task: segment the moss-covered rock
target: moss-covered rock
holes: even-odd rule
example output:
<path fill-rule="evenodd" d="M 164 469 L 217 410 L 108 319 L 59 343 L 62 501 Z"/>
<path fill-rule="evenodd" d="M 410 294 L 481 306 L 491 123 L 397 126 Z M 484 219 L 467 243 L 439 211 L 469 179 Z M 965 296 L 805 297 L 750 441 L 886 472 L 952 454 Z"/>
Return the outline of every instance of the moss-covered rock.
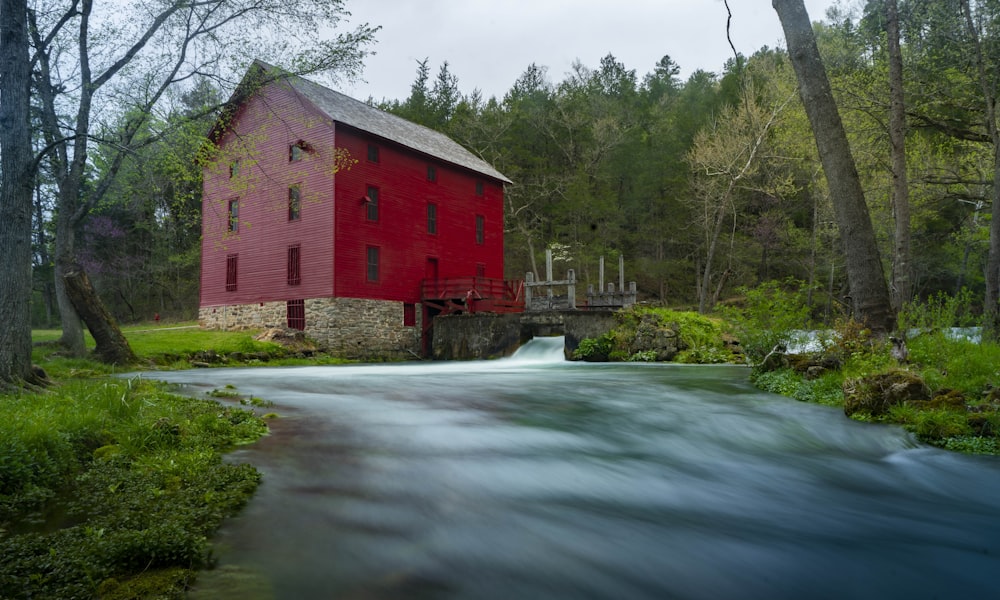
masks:
<path fill-rule="evenodd" d="M 687 349 L 687 344 L 681 339 L 678 331 L 680 327 L 675 323 L 662 323 L 659 316 L 655 313 L 646 313 L 641 315 L 635 330 L 635 334 L 628 345 L 628 355 L 633 356 L 639 354 L 648 354 L 655 357 L 655 361 L 671 361 L 681 351 Z"/>
<path fill-rule="evenodd" d="M 931 390 L 918 374 L 901 369 L 894 369 L 887 372 L 846 380 L 843 385 L 844 399 L 844 412 L 848 417 L 858 413 L 864 413 L 876 417 L 882 416 L 888 413 L 891 407 L 906 403 L 927 401 L 932 398 Z"/>

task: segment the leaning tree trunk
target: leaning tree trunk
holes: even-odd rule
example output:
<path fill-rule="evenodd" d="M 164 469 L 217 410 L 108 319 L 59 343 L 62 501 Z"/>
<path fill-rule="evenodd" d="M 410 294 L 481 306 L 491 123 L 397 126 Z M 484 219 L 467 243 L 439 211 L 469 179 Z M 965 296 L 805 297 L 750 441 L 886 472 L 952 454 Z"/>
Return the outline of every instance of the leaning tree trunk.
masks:
<path fill-rule="evenodd" d="M 134 363 L 137 359 L 113 317 L 100 301 L 84 269 L 79 265 L 73 265 L 63 273 L 65 290 L 76 311 L 86 324 L 96 343 L 96 352 L 101 361 L 111 364 L 124 365 Z"/>
<path fill-rule="evenodd" d="M 790 59 L 797 76 L 800 94 L 808 117 L 827 180 L 840 235 L 851 298 L 853 316 L 877 334 L 884 334 L 893 329 L 895 320 L 874 231 L 851 150 L 833 95 L 803 0 L 772 0 L 772 5 L 778 14 L 786 39 Z"/>
<path fill-rule="evenodd" d="M 0 5 L 0 140 L 0 274 L 0 388 L 31 379 L 31 342 L 30 309 L 32 291 L 31 280 L 31 227 L 33 178 L 31 136 L 29 121 L 30 65 L 28 58 L 27 0 L 1 0 Z"/>

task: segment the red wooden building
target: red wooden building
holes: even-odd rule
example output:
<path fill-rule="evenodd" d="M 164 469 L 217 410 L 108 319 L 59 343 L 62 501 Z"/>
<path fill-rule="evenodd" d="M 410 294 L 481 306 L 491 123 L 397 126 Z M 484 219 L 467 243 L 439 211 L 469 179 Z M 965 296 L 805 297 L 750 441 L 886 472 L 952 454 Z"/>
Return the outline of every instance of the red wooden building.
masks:
<path fill-rule="evenodd" d="M 200 317 L 203 326 L 217 328 L 255 328 L 279 325 L 302 329 L 335 352 L 353 356 L 421 353 L 422 334 L 435 313 L 457 308 L 507 310 L 516 305 L 514 286 L 503 281 L 503 196 L 506 177 L 448 137 L 379 110 L 317 84 L 258 62 L 249 69 L 212 133 L 217 155 L 204 172 L 203 227 Z"/>

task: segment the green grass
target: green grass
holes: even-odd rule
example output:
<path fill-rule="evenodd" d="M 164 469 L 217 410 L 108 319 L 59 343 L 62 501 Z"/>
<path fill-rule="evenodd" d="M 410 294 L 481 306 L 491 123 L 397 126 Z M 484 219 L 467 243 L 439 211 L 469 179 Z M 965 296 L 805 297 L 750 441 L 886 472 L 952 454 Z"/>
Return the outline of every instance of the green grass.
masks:
<path fill-rule="evenodd" d="M 0 598 L 181 598 L 194 570 L 210 564 L 209 537 L 226 517 L 237 512 L 254 492 L 260 477 L 251 466 L 223 463 L 222 454 L 233 446 L 254 441 L 267 430 L 263 421 L 248 410 L 210 400 L 189 398 L 168 393 L 163 385 L 141 379 L 100 378 L 59 381 L 45 391 L 0 395 Z M 151 586 L 156 588 L 155 596 L 140 591 Z"/>
<path fill-rule="evenodd" d="M 331 364 L 342 364 L 350 361 L 323 354 L 317 354 L 308 358 L 299 358 L 278 344 L 253 340 L 258 331 L 223 331 L 202 329 L 194 322 L 165 324 L 139 324 L 123 327 L 122 331 L 140 362 L 127 370 L 138 368 L 169 369 L 185 369 L 194 366 L 227 366 L 260 364 L 264 362 L 272 366 Z M 49 373 L 59 378 L 85 378 L 110 374 L 121 370 L 87 359 L 63 357 L 60 347 L 56 344 L 62 333 L 57 330 L 33 330 L 33 361 Z M 95 345 L 91 336 L 85 332 L 85 343 L 89 349 Z"/>
<path fill-rule="evenodd" d="M 951 450 L 971 454 L 1000 454 L 1000 415 L 996 390 L 1000 385 L 1000 345 L 949 339 L 940 334 L 925 334 L 909 341 L 910 362 L 902 367 L 927 384 L 931 391 L 931 398 L 923 401 L 912 401 L 892 406 L 884 415 L 874 415 L 864 412 L 852 414 L 851 419 L 900 425 L 924 442 Z M 887 373 L 901 367 L 890 359 L 885 349 L 877 345 L 866 351 L 857 351 L 850 354 L 842 369 L 828 372 L 814 380 L 808 380 L 790 368 L 767 371 L 754 371 L 750 377 L 758 388 L 803 401 L 844 408 L 843 384 L 845 380 Z"/>
<path fill-rule="evenodd" d="M 33 331 L 34 361 L 46 370 L 53 382 L 48 388 L 0 395 L 0 598 L 182 598 L 197 569 L 211 564 L 209 538 L 226 517 L 236 513 L 255 491 L 260 475 L 250 466 L 225 463 L 221 456 L 236 445 L 251 442 L 267 431 L 264 420 L 252 411 L 271 406 L 265 399 L 242 399 L 235 389 L 211 394 L 226 401 L 188 398 L 170 393 L 166 386 L 140 378 L 108 378 L 116 369 L 86 358 L 65 358 L 57 344 L 59 330 Z M 194 323 L 128 326 L 122 329 L 141 362 L 129 368 L 189 368 L 200 358 L 217 357 L 217 365 L 291 360 L 280 345 L 253 341 L 254 332 L 201 331 Z"/>

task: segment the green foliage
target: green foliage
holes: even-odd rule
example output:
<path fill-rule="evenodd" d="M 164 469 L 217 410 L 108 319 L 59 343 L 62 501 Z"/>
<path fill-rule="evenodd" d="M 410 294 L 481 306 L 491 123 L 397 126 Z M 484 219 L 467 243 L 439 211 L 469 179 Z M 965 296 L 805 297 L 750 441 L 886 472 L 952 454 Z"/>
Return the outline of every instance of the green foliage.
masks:
<path fill-rule="evenodd" d="M 942 446 L 947 449 L 968 454 L 995 455 L 1000 454 L 1000 442 L 995 438 L 986 438 L 975 436 L 956 436 L 944 439 Z"/>
<path fill-rule="evenodd" d="M 614 334 L 609 332 L 597 338 L 586 338 L 580 341 L 580 344 L 574 352 L 574 357 L 581 360 L 596 362 L 608 361 L 614 345 Z"/>
<path fill-rule="evenodd" d="M 898 316 L 898 329 L 905 331 L 913 330 L 930 331 L 945 329 L 955 327 L 970 327 L 978 324 L 978 318 L 972 311 L 974 300 L 972 292 L 964 287 L 958 294 L 952 295 L 940 291 L 936 294 L 923 301 L 913 301 L 905 304 Z"/>
<path fill-rule="evenodd" d="M 652 350 L 646 350 L 633 353 L 632 355 L 627 358 L 629 362 L 656 362 L 656 352 Z"/>
<path fill-rule="evenodd" d="M 718 345 L 703 345 L 683 350 L 678 353 L 674 360 L 675 362 L 689 364 L 719 364 L 732 362 L 734 358 L 732 352 Z"/>
<path fill-rule="evenodd" d="M 744 299 L 742 308 L 726 307 L 721 310 L 737 338 L 750 365 L 757 365 L 777 346 L 791 346 L 801 341 L 803 330 L 810 327 L 810 308 L 807 303 L 808 289 L 804 283 L 790 279 L 783 282 L 770 281 L 753 288 L 739 288 Z"/>
<path fill-rule="evenodd" d="M 715 363 L 732 362 L 733 355 L 725 345 L 723 324 L 717 319 L 693 312 L 676 311 L 661 307 L 635 306 L 616 313 L 617 325 L 615 329 L 597 338 L 585 338 L 574 352 L 575 359 L 591 361 L 617 361 L 650 362 L 660 360 L 672 360 L 690 363 Z M 671 339 L 675 354 L 665 359 L 664 348 L 647 346 L 658 343 L 654 339 L 659 335 Z"/>
<path fill-rule="evenodd" d="M 266 431 L 263 421 L 247 411 L 215 402 L 166 394 L 161 385 L 140 379 L 67 380 L 53 391 L 39 394 L 22 393 L 0 397 L 5 418 L 0 420 L 0 598 L 55 598 L 128 597 L 126 591 L 156 586 L 157 594 L 180 593 L 191 569 L 203 567 L 211 561 L 207 539 L 225 517 L 242 507 L 255 489 L 260 477 L 251 466 L 222 463 L 221 453 L 235 445 L 252 441 Z"/>
<path fill-rule="evenodd" d="M 977 399 L 987 388 L 1000 386 L 1000 345 L 985 341 L 977 343 L 964 339 L 953 338 L 938 330 L 933 332 L 922 334 L 908 340 L 909 358 L 910 362 L 919 367 L 929 385 L 934 389 L 954 389 L 960 391 L 969 398 Z"/>
<path fill-rule="evenodd" d="M 756 372 L 752 374 L 752 381 L 760 389 L 790 397 L 800 401 L 816 403 L 828 406 L 843 407 L 842 375 L 836 372 L 828 373 L 819 378 L 812 380 L 807 380 L 790 369 L 780 369 L 772 371 Z"/>

